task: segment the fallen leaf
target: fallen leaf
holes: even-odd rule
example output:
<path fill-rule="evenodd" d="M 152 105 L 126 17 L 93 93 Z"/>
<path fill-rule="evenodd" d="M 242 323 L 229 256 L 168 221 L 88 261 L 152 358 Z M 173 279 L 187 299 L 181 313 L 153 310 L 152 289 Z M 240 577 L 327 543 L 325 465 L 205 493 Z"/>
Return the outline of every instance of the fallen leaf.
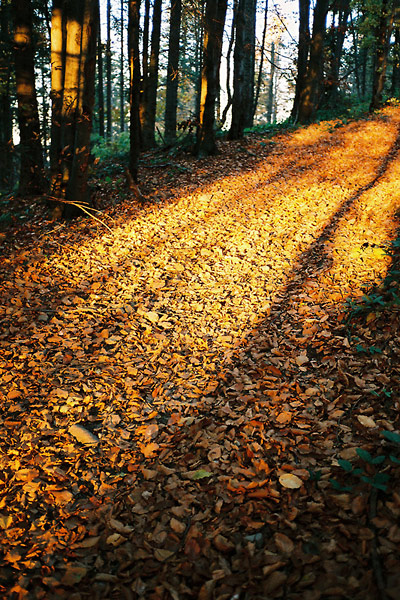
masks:
<path fill-rule="evenodd" d="M 279 481 L 283 487 L 290 489 L 295 489 L 300 488 L 303 484 L 302 480 L 298 477 L 295 475 L 288 473 L 284 473 L 286 474 L 282 474 L 279 478 Z"/>

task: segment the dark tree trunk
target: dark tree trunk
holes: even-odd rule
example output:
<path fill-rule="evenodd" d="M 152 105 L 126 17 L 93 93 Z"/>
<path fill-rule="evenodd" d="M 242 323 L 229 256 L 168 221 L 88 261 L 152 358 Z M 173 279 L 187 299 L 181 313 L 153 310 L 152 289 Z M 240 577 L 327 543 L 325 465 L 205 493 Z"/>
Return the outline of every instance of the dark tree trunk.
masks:
<path fill-rule="evenodd" d="M 101 38 L 101 33 L 100 14 L 99 17 L 98 37 L 97 46 L 97 59 L 98 81 L 98 94 L 97 92 L 98 100 L 98 114 L 99 130 L 99 134 L 103 139 L 105 136 L 105 118 L 104 95 L 104 88 L 103 65 L 103 48 Z"/>
<path fill-rule="evenodd" d="M 395 27 L 394 41 L 393 50 L 393 66 L 392 70 L 391 91 L 391 95 L 394 97 L 398 96 L 400 91 L 400 24 L 396 24 Z"/>
<path fill-rule="evenodd" d="M 121 28 L 120 47 L 120 131 L 124 133 L 125 127 L 125 105 L 124 82 L 124 0 L 121 0 L 120 9 L 120 24 Z"/>
<path fill-rule="evenodd" d="M 50 192 L 52 196 L 59 197 L 61 188 L 61 176 L 60 161 L 62 150 L 62 140 L 61 135 L 63 95 L 65 74 L 66 30 L 66 17 L 64 9 L 64 0 L 53 0 L 51 23 L 51 91 L 52 108 L 51 127 L 50 168 Z"/>
<path fill-rule="evenodd" d="M 0 8 L 0 190 L 7 190 L 12 187 L 13 179 L 13 151 L 12 128 L 12 118 L 10 86 L 11 80 L 12 50 L 12 46 L 11 33 L 9 25 L 10 19 L 9 7 L 5 3 L 1 3 Z"/>
<path fill-rule="evenodd" d="M 376 43 L 375 66 L 373 74 L 372 93 L 371 103 L 369 108 L 370 112 L 374 111 L 380 107 L 382 103 L 382 97 L 385 81 L 388 55 L 390 39 L 393 26 L 396 1 L 390 0 L 382 0 L 381 15 L 375 33 Z"/>
<path fill-rule="evenodd" d="M 300 96 L 305 84 L 305 79 L 307 71 L 307 67 L 310 44 L 310 32 L 309 28 L 310 8 L 310 0 L 299 0 L 299 37 L 298 46 L 297 69 L 297 74 L 295 90 L 295 96 L 291 115 L 291 119 L 296 123 L 298 119 L 300 100 Z"/>
<path fill-rule="evenodd" d="M 312 39 L 310 45 L 310 53 L 304 85 L 300 94 L 298 116 L 299 123 L 305 123 L 310 121 L 314 116 L 319 104 L 322 87 L 323 66 L 324 58 L 324 43 L 327 13 L 329 5 L 329 0 L 317 0 L 314 10 Z"/>
<path fill-rule="evenodd" d="M 244 77 L 244 127 L 248 128 L 253 126 L 253 113 L 254 95 L 255 73 L 255 49 L 256 27 L 256 0 L 246 0 L 245 4 L 244 21 L 244 46 L 245 50 L 244 59 L 245 66 Z"/>
<path fill-rule="evenodd" d="M 345 37 L 347 29 L 348 20 L 350 13 L 350 0 L 342 0 L 336 5 L 337 11 L 337 25 L 333 21 L 330 33 L 331 48 L 330 49 L 330 69 L 328 79 L 328 85 L 326 97 L 327 102 L 333 105 L 338 101 L 339 77 L 339 71 Z"/>
<path fill-rule="evenodd" d="M 195 57 L 196 79 L 195 113 L 197 122 L 201 121 L 200 120 L 201 98 L 202 75 L 203 50 L 204 44 L 204 28 L 205 6 L 205 1 L 201 0 L 200 13 L 196 13 L 198 18 L 198 26 L 196 29 L 196 50 Z"/>
<path fill-rule="evenodd" d="M 112 136 L 112 65 L 111 42 L 111 0 L 107 0 L 107 29 L 106 52 L 106 94 L 107 116 L 107 121 L 106 136 L 109 141 Z"/>
<path fill-rule="evenodd" d="M 132 179 L 136 184 L 138 175 L 138 165 L 141 143 L 141 133 L 139 112 L 140 92 L 140 58 L 139 49 L 140 15 L 140 0 L 129 0 L 129 22 L 128 31 L 129 53 L 130 81 L 130 147 L 129 172 Z"/>
<path fill-rule="evenodd" d="M 232 116 L 231 125 L 229 133 L 229 139 L 239 139 L 243 137 L 243 132 L 245 124 L 246 102 L 246 98 L 245 87 L 246 83 L 245 79 L 246 63 L 245 56 L 247 51 L 246 46 L 245 16 L 246 4 L 246 0 L 239 0 L 235 18 L 235 38 L 234 61 L 233 89 L 232 108 Z"/>
<path fill-rule="evenodd" d="M 165 126 L 164 137 L 167 144 L 173 143 L 176 138 L 177 116 L 177 110 L 179 71 L 179 57 L 180 49 L 179 45 L 180 39 L 181 15 L 182 4 L 181 0 L 171 0 L 169 46 L 166 94 L 165 117 Z"/>
<path fill-rule="evenodd" d="M 18 107 L 18 117 L 20 136 L 20 161 L 19 194 L 24 195 L 39 194 L 43 193 L 46 187 L 46 182 L 44 172 L 43 154 L 40 133 L 40 125 L 35 84 L 34 55 L 34 48 L 32 38 L 32 6 L 30 0 L 12 0 L 14 28 L 14 43 L 15 73 Z"/>
<path fill-rule="evenodd" d="M 158 81 L 159 54 L 160 42 L 161 20 L 162 6 L 162 0 L 154 0 L 153 13 L 153 25 L 152 30 L 150 59 L 147 77 L 144 81 L 143 104 L 142 120 L 141 124 L 142 130 L 142 141 L 144 150 L 156 147 L 155 130 L 156 108 Z"/>
<path fill-rule="evenodd" d="M 201 96 L 199 122 L 195 152 L 199 157 L 215 154 L 217 150 L 214 127 L 215 123 L 215 104 L 218 92 L 219 84 L 219 75 L 223 34 L 227 5 L 227 0 L 207 0 L 205 15 L 203 56 L 203 63 L 201 83 Z"/>

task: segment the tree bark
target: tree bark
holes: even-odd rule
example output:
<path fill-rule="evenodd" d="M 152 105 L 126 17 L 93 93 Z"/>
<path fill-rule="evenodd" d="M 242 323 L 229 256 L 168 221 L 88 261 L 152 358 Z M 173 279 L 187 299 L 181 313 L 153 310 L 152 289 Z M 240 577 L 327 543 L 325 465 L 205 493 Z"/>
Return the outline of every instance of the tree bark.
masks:
<path fill-rule="evenodd" d="M 166 93 L 165 118 L 165 125 L 164 136 L 166 144 L 172 144 L 176 138 L 177 116 L 178 85 L 179 77 L 179 66 L 181 14 L 182 4 L 181 0 L 171 0 L 170 25 L 169 45 L 167 78 Z"/>
<path fill-rule="evenodd" d="M 130 147 L 129 170 L 130 175 L 135 183 L 137 183 L 138 171 L 138 165 L 141 143 L 141 134 L 139 110 L 140 98 L 140 58 L 139 49 L 140 15 L 140 0 L 129 0 L 129 22 L 128 31 L 129 53 L 130 81 Z"/>
<path fill-rule="evenodd" d="M 274 101 L 274 83 L 276 66 L 275 61 L 275 43 L 271 41 L 271 55 L 270 72 L 268 84 L 268 93 L 266 111 L 266 117 L 269 124 L 272 122 L 273 111 Z"/>
<path fill-rule="evenodd" d="M 235 20 L 235 38 L 234 61 L 233 89 L 232 108 L 232 117 L 230 130 L 228 136 L 232 140 L 242 138 L 245 124 L 246 99 L 245 88 L 246 63 L 245 56 L 247 51 L 246 46 L 245 16 L 246 6 L 246 0 L 239 0 Z"/>
<path fill-rule="evenodd" d="M 47 186 L 44 171 L 43 154 L 40 133 L 40 125 L 35 83 L 34 48 L 32 38 L 33 27 L 32 22 L 33 15 L 31 0 L 12 0 L 12 4 L 14 27 L 14 51 L 16 87 L 18 106 L 18 117 L 20 136 L 20 161 L 19 194 L 23 195 L 42 194 Z"/>
<path fill-rule="evenodd" d="M 393 52 L 393 66 L 392 70 L 391 91 L 391 95 L 394 97 L 398 96 L 400 91 L 400 24 L 396 24 L 395 27 L 394 39 Z"/>
<path fill-rule="evenodd" d="M 342 0 L 336 5 L 337 9 L 337 15 L 338 21 L 336 26 L 333 22 L 330 34 L 331 34 L 330 68 L 328 80 L 328 86 L 326 97 L 327 102 L 333 105 L 338 101 L 339 79 L 339 71 L 343 48 L 347 28 L 348 20 L 350 13 L 350 0 Z"/>
<path fill-rule="evenodd" d="M 107 0 L 107 28 L 106 51 L 106 101 L 107 111 L 106 136 L 108 140 L 111 140 L 112 134 L 112 70 L 111 37 L 111 0 Z"/>
<path fill-rule="evenodd" d="M 121 0 L 120 7 L 120 18 L 121 34 L 120 41 L 120 131 L 124 133 L 125 127 L 125 118 L 124 107 L 125 103 L 124 88 L 124 9 L 124 0 Z"/>
<path fill-rule="evenodd" d="M 245 49 L 244 58 L 245 67 L 244 76 L 244 127 L 249 128 L 253 126 L 253 112 L 254 96 L 255 74 L 255 50 L 256 28 L 256 0 L 246 0 L 245 4 L 244 19 L 244 45 Z"/>
<path fill-rule="evenodd" d="M 373 75 L 372 94 L 369 110 L 371 112 L 379 108 L 382 103 L 382 95 L 384 87 L 386 75 L 387 61 L 390 39 L 394 21 L 395 7 L 396 2 L 392 0 L 382 0 L 381 15 L 375 32 L 376 42 L 375 67 Z"/>
<path fill-rule="evenodd" d="M 147 78 L 144 81 L 143 106 L 141 128 L 142 126 L 142 141 L 144 150 L 156 147 L 155 130 L 156 108 L 158 81 L 159 56 L 161 23 L 162 0 L 154 0 L 153 11 L 153 26 L 152 30 L 150 59 Z"/>
<path fill-rule="evenodd" d="M 0 190 L 7 190 L 11 188 L 13 183 L 13 161 L 12 116 L 10 91 L 12 56 L 12 43 L 10 27 L 9 28 L 10 16 L 9 7 L 5 3 L 1 3 L 0 8 Z"/>
<path fill-rule="evenodd" d="M 309 28 L 310 8 L 310 0 L 299 0 L 299 37 L 298 46 L 297 69 L 297 74 L 295 90 L 295 96 L 293 106 L 291 113 L 291 119 L 296 123 L 298 119 L 300 101 L 300 97 L 305 84 L 305 79 L 307 71 L 307 67 L 310 44 L 310 32 Z"/>
<path fill-rule="evenodd" d="M 197 134 L 197 139 L 195 151 L 196 155 L 200 157 L 215 154 L 217 150 L 214 127 L 215 121 L 215 105 L 219 84 L 219 75 L 222 45 L 222 41 L 227 5 L 227 0 L 207 0 L 205 15 L 204 40 L 203 51 L 203 64 L 201 82 L 201 93 L 199 123 Z"/>
<path fill-rule="evenodd" d="M 97 56 L 98 82 L 98 95 L 98 116 L 99 130 L 99 134 L 103 139 L 105 136 L 105 118 L 104 95 L 104 88 L 103 65 L 103 48 L 101 38 L 101 28 L 100 15 L 99 13 L 98 26 Z"/>
<path fill-rule="evenodd" d="M 321 92 L 322 84 L 324 53 L 324 43 L 327 13 L 329 5 L 329 0 L 317 0 L 314 10 L 312 39 L 310 45 L 310 53 L 304 85 L 301 90 L 299 102 L 298 119 L 300 123 L 307 123 L 313 118 L 318 107 Z"/>
<path fill-rule="evenodd" d="M 265 47 L 266 35 L 268 23 L 268 0 L 266 0 L 265 4 L 264 15 L 264 22 L 262 38 L 261 46 L 261 50 L 260 61 L 258 71 L 257 81 L 254 100 L 253 107 L 253 122 L 256 112 L 261 88 L 263 68 L 264 63 Z"/>
<path fill-rule="evenodd" d="M 232 52 L 234 45 L 235 40 L 236 18 L 237 11 L 238 5 L 238 0 L 234 0 L 233 7 L 232 23 L 228 49 L 227 54 L 226 81 L 227 103 L 223 110 L 220 122 L 221 129 L 226 121 L 227 115 L 233 101 L 233 98 L 230 85 L 231 72 L 230 68 Z"/>

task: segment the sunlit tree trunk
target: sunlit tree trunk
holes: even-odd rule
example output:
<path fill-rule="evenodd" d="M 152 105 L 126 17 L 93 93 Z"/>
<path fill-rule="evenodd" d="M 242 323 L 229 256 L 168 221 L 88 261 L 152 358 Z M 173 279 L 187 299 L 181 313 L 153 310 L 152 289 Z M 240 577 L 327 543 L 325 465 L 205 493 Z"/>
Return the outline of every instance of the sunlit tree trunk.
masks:
<path fill-rule="evenodd" d="M 299 0 L 299 36 L 297 62 L 297 72 L 294 101 L 291 113 L 291 119 L 296 122 L 298 120 L 300 97 L 302 91 L 304 87 L 306 74 L 310 44 L 310 32 L 309 28 L 310 8 L 310 0 Z"/>
<path fill-rule="evenodd" d="M 171 0 L 170 21 L 169 47 L 166 92 L 165 119 L 165 126 L 164 137 L 167 144 L 173 143 L 176 138 L 177 114 L 178 86 L 179 76 L 179 56 L 180 50 L 179 46 L 180 38 L 181 16 L 182 3 L 181 0 Z"/>
<path fill-rule="evenodd" d="M 205 156 L 215 154 L 217 150 L 214 127 L 215 123 L 215 104 L 218 92 L 219 84 L 219 76 L 223 33 L 225 21 L 227 5 L 227 0 L 207 0 L 205 12 L 204 40 L 203 49 L 203 64 L 201 82 L 201 98 L 200 105 L 199 126 L 197 132 L 197 139 L 195 151 L 198 156 Z"/>
<path fill-rule="evenodd" d="M 310 54 L 304 84 L 300 93 L 298 115 L 298 119 L 300 123 L 306 123 L 312 119 L 318 107 L 321 93 L 324 56 L 324 42 L 326 26 L 326 20 L 329 4 L 329 0 L 317 0 L 314 8 L 313 25 L 313 31 L 310 46 Z"/>
<path fill-rule="evenodd" d="M 274 84 L 276 67 L 275 48 L 275 43 L 271 41 L 271 53 L 270 72 L 268 84 L 268 93 L 266 111 L 266 118 L 268 123 L 272 123 L 274 100 Z"/>
<path fill-rule="evenodd" d="M 11 79 L 12 52 L 11 33 L 9 24 L 10 20 L 10 14 L 9 7 L 5 3 L 1 3 L 0 8 L 0 190 L 7 190 L 11 187 L 13 178 L 13 161 L 12 122 L 11 99 L 10 89 Z"/>
<path fill-rule="evenodd" d="M 62 111 L 63 95 L 65 72 L 65 55 L 66 33 L 65 23 L 64 0 L 54 0 L 53 4 L 51 22 L 51 94 L 52 108 L 51 131 L 50 162 L 50 194 L 58 197 L 60 193 L 61 183 L 61 177 L 60 160 L 62 148 L 61 131 Z"/>
<path fill-rule="evenodd" d="M 140 0 L 129 0 L 129 19 L 128 32 L 129 54 L 130 80 L 130 147 L 129 170 L 130 175 L 134 182 L 137 182 L 138 172 L 138 165 L 141 143 L 140 117 L 139 114 L 140 90 L 140 63 L 139 44 L 140 22 Z"/>
<path fill-rule="evenodd" d="M 156 108 L 158 81 L 159 59 L 160 38 L 161 24 L 162 0 L 154 0 L 153 12 L 150 61 L 149 65 L 147 78 L 144 82 L 143 105 L 142 120 L 141 124 L 142 130 L 142 142 L 145 149 L 156 147 L 155 130 Z"/>
<path fill-rule="evenodd" d="M 386 75 L 387 61 L 390 40 L 394 19 L 396 0 L 382 0 L 381 13 L 378 25 L 375 33 L 376 43 L 375 66 L 373 75 L 372 92 L 372 96 L 369 109 L 371 112 L 379 108 L 382 102 L 382 95 L 384 87 Z"/>
<path fill-rule="evenodd" d="M 88 171 L 90 155 L 90 138 L 92 126 L 92 118 L 94 102 L 96 50 L 98 19 L 98 0 L 85 0 L 84 5 L 81 39 L 78 90 L 77 106 L 75 126 L 74 151 L 71 172 L 66 191 L 66 198 L 69 202 L 65 208 L 65 216 L 73 216 L 79 214 L 71 202 L 90 203 L 90 199 L 88 187 Z"/>
<path fill-rule="evenodd" d="M 59 63 L 52 63 L 53 109 L 56 113 L 52 118 L 53 127 L 58 127 L 58 118 L 60 125 L 60 157 L 58 163 L 58 173 L 54 176 L 53 196 L 60 199 L 61 212 L 66 216 L 71 217 L 82 212 L 77 205 L 90 202 L 87 184 L 89 158 L 90 154 L 90 137 L 94 99 L 94 84 L 97 32 L 99 12 L 98 0 L 56 0 L 53 7 L 52 30 L 52 58 L 59 55 L 61 59 Z M 53 92 L 61 86 L 61 97 Z M 59 104 L 61 104 L 59 116 Z"/>
<path fill-rule="evenodd" d="M 111 0 L 107 0 L 107 28 L 106 51 L 106 101 L 107 111 L 106 132 L 106 136 L 109 141 L 112 136 L 112 68 L 111 41 Z"/>
<path fill-rule="evenodd" d="M 30 0 L 12 0 L 14 28 L 14 41 L 15 75 L 18 106 L 18 117 L 20 136 L 20 161 L 19 194 L 24 195 L 39 194 L 45 191 L 46 183 L 44 173 L 43 154 L 40 133 L 40 125 L 35 84 L 34 51 L 32 36 L 32 6 Z"/>

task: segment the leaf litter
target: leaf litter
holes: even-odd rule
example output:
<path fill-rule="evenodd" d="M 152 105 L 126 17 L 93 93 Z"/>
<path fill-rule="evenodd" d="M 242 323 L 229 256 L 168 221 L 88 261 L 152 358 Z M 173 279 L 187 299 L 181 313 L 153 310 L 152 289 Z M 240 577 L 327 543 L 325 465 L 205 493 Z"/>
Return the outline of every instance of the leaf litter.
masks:
<path fill-rule="evenodd" d="M 400 114 L 398 108 L 388 108 L 373 117 L 335 129 L 327 122 L 277 136 L 271 145 L 254 135 L 241 142 L 223 142 L 219 156 L 198 162 L 182 155 L 179 181 L 162 169 L 143 169 L 142 189 L 149 202 L 144 208 L 129 201 L 108 203 L 99 193 L 109 231 L 86 219 L 70 224 L 54 224 L 39 215 L 3 241 L 1 297 L 0 535 L 1 545 L 0 590 L 8 598 L 51 598 L 242 599 L 399 598 L 399 468 L 395 462 L 372 464 L 373 457 L 395 452 L 399 425 L 399 320 L 397 311 L 373 310 L 347 324 L 349 298 L 357 307 L 364 295 L 365 285 L 378 287 L 393 267 L 393 257 L 382 251 L 397 231 Z M 369 456 L 361 477 L 355 470 L 359 460 Z"/>

